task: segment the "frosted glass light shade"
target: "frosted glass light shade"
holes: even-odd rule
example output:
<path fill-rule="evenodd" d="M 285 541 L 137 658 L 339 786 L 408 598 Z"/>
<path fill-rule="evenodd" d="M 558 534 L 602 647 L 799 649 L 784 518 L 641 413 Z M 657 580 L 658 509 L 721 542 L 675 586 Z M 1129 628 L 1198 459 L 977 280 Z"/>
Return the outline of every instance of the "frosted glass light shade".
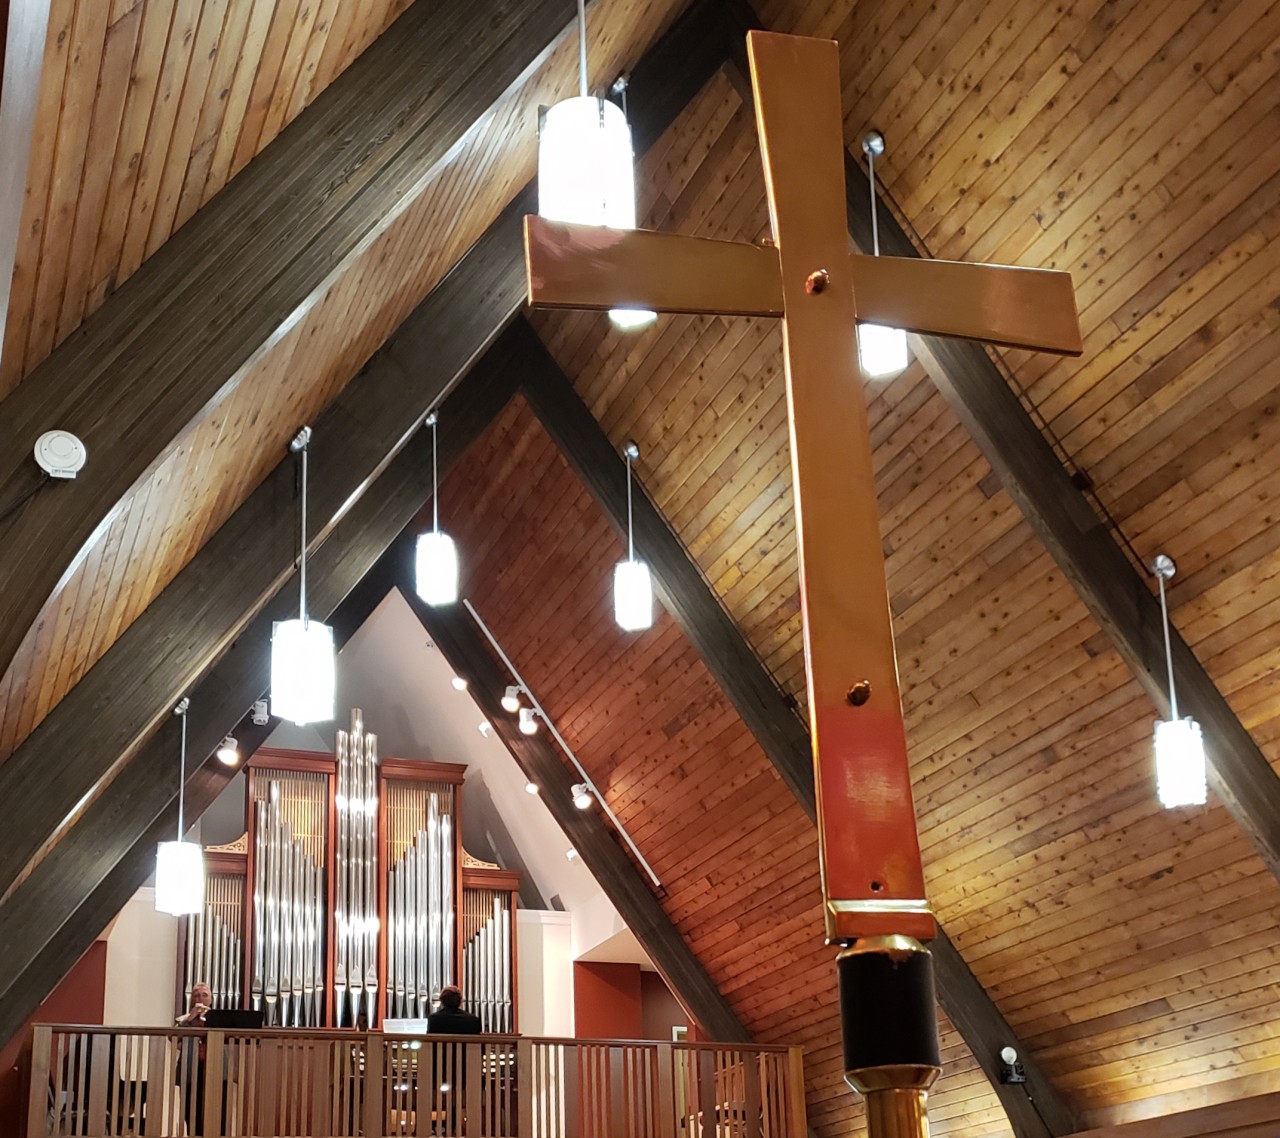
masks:
<path fill-rule="evenodd" d="M 635 631 L 647 629 L 653 624 L 653 595 L 650 574 L 646 563 L 635 560 L 628 560 L 618 563 L 615 569 L 613 588 L 615 620 L 624 631 Z"/>
<path fill-rule="evenodd" d="M 416 590 L 423 601 L 434 606 L 455 603 L 458 595 L 458 559 L 456 547 L 452 538 L 442 532 L 426 532 L 418 537 L 416 548 Z"/>
<path fill-rule="evenodd" d="M 909 359 L 905 332 L 901 329 L 860 322 L 857 327 L 857 335 L 861 368 L 868 377 L 876 378 L 890 375 L 906 369 Z"/>
<path fill-rule="evenodd" d="M 335 683 L 335 656 L 332 628 L 315 620 L 292 619 L 275 623 L 273 629 L 271 671 L 272 714 L 301 725 L 334 719 Z"/>
<path fill-rule="evenodd" d="M 622 110 L 614 103 L 589 96 L 579 96 L 559 102 L 546 111 L 539 136 L 539 215 L 550 220 L 623 229 L 635 229 L 636 221 L 633 150 L 630 130 Z M 641 328 L 656 319 L 655 312 L 632 308 L 611 309 L 609 318 L 621 329 Z"/>
<path fill-rule="evenodd" d="M 1201 728 L 1195 720 L 1188 718 L 1170 721 L 1157 721 L 1155 725 L 1154 742 L 1158 798 L 1165 808 L 1205 804 L 1207 797 L 1206 762 Z"/>
<path fill-rule="evenodd" d="M 159 842 L 157 853 L 155 896 L 155 910 L 177 916 L 198 913 L 204 906 L 204 866 L 202 849 L 198 844 L 184 841 Z"/>

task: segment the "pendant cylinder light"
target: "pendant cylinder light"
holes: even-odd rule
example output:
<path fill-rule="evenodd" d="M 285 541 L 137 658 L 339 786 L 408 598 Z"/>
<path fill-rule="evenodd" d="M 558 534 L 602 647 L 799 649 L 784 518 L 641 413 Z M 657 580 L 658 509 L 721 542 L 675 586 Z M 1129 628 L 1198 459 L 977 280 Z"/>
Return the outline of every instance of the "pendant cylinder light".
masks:
<path fill-rule="evenodd" d="M 627 494 L 627 524 L 628 558 L 615 566 L 613 592 L 615 620 L 624 631 L 639 631 L 651 628 L 653 621 L 653 593 L 650 573 L 647 565 L 635 557 L 633 534 L 632 505 L 632 461 L 639 457 L 638 445 L 628 441 L 623 451 L 626 464 Z"/>
<path fill-rule="evenodd" d="M 439 530 L 438 462 L 437 433 L 438 415 L 433 411 L 424 422 L 432 431 L 433 531 L 419 535 L 416 546 L 415 569 L 415 589 L 425 603 L 435 606 L 455 603 L 458 595 L 459 565 L 456 546 L 452 538 Z"/>
<path fill-rule="evenodd" d="M 158 843 L 157 855 L 155 895 L 155 909 L 176 916 L 198 913 L 204 905 L 204 874 L 203 853 L 199 844 L 184 841 L 187 719 L 189 700 L 185 698 L 174 708 L 181 721 L 180 769 L 178 807 L 177 840 Z"/>
<path fill-rule="evenodd" d="M 273 629 L 271 671 L 272 714 L 300 725 L 331 720 L 334 715 L 336 676 L 334 641 L 331 627 L 309 619 L 306 605 L 308 453 L 312 430 L 305 426 L 292 441 L 290 450 L 299 455 L 301 467 L 300 531 L 301 535 L 299 619 L 275 622 Z"/>
<path fill-rule="evenodd" d="M 585 0 L 579 0 L 579 95 L 556 103 L 545 112 L 539 131 L 538 183 L 539 215 L 550 220 L 623 229 L 636 228 L 634 161 L 631 133 L 624 110 L 612 102 L 588 94 L 586 43 Z M 642 327 L 654 321 L 656 314 L 646 309 L 611 309 L 610 318 L 622 330 Z"/>
<path fill-rule="evenodd" d="M 904 370 L 909 362 L 906 333 L 901 329 L 872 324 L 860 323 L 857 327 L 857 336 L 860 366 L 865 375 L 870 378 L 882 378 Z M 877 131 L 871 131 L 863 138 L 862 147 L 868 165 L 873 245 L 873 255 L 880 256 L 878 230 L 878 206 L 875 187 L 875 159 L 884 153 L 884 137 Z"/>
<path fill-rule="evenodd" d="M 1165 584 L 1176 572 L 1174 561 L 1165 555 L 1159 555 L 1152 564 L 1152 571 L 1158 579 L 1170 699 L 1170 720 L 1155 722 L 1154 747 L 1157 782 L 1157 794 L 1162 805 L 1167 808 L 1204 804 L 1207 799 L 1206 759 L 1202 732 L 1198 723 L 1191 717 L 1179 718 L 1171 649 L 1170 629 Z"/>

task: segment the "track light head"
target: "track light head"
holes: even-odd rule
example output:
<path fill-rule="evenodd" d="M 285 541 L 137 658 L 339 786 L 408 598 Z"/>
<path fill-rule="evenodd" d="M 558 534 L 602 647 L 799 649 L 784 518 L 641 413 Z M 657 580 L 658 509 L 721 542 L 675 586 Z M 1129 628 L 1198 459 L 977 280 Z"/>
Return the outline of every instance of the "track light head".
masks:
<path fill-rule="evenodd" d="M 452 676 L 451 683 L 453 688 L 459 691 L 466 691 L 468 688 L 468 681 L 463 677 L 458 675 Z"/>
<path fill-rule="evenodd" d="M 506 711 L 513 714 L 520 710 L 520 703 L 519 701 L 520 689 L 517 685 L 508 685 L 500 701 L 502 708 Z"/>
<path fill-rule="evenodd" d="M 524 734 L 528 736 L 536 734 L 538 727 L 534 709 L 526 707 L 519 710 L 519 730 Z"/>
<path fill-rule="evenodd" d="M 224 765 L 233 766 L 239 762 L 240 756 L 237 741 L 234 736 L 227 734 L 217 750 L 217 757 Z"/>
<path fill-rule="evenodd" d="M 478 726 L 479 731 L 484 738 L 489 738 L 493 730 L 492 726 L 488 720 L 482 720 Z"/>
<path fill-rule="evenodd" d="M 586 810 L 590 808 L 593 802 L 593 797 L 589 785 L 583 781 L 583 783 L 574 784 L 571 790 L 573 797 L 573 805 L 580 810 Z"/>
<path fill-rule="evenodd" d="M 525 792 L 531 795 L 536 795 L 540 793 L 540 788 L 538 784 L 532 781 L 527 781 L 525 785 Z"/>

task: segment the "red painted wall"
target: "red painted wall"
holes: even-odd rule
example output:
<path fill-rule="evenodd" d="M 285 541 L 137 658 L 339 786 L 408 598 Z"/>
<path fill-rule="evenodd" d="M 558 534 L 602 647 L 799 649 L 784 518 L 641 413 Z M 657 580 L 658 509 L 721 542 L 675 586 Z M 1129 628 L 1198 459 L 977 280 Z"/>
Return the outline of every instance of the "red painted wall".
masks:
<path fill-rule="evenodd" d="M 641 993 L 643 1024 L 642 1038 L 670 1042 L 672 1038 L 672 1028 L 678 1026 L 689 1027 L 689 1020 L 680 1004 L 659 974 L 645 971 L 641 973 Z"/>
<path fill-rule="evenodd" d="M 107 946 L 105 939 L 94 943 L 45 1001 L 41 1003 L 32 1016 L 0 1052 L 0 1135 L 22 1134 L 27 1096 L 19 1066 L 22 1050 L 29 1042 L 31 1025 L 35 1023 L 63 1023 L 102 1024 L 104 1011 Z"/>
<path fill-rule="evenodd" d="M 638 965 L 629 964 L 574 961 L 574 980 L 575 1033 L 578 1038 L 597 1039 L 643 1039 L 643 1018 L 640 969 Z"/>

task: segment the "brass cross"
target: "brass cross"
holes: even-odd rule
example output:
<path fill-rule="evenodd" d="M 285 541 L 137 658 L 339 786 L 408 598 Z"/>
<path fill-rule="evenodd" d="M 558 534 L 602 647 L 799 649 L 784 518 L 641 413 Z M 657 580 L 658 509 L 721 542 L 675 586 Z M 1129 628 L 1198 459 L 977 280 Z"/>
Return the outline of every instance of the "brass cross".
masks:
<path fill-rule="evenodd" d="M 530 303 L 538 306 L 782 317 L 810 719 L 814 756 L 827 938 L 837 943 L 898 934 L 928 941 L 937 931 L 924 891 L 895 661 L 865 405 L 852 332 L 856 320 L 1066 354 L 1082 352 L 1072 281 L 1068 273 L 915 259 L 849 255 L 838 49 L 833 42 L 751 31 L 748 45 L 774 246 L 758 246 L 657 233 L 570 225 L 528 216 L 525 231 Z"/>

